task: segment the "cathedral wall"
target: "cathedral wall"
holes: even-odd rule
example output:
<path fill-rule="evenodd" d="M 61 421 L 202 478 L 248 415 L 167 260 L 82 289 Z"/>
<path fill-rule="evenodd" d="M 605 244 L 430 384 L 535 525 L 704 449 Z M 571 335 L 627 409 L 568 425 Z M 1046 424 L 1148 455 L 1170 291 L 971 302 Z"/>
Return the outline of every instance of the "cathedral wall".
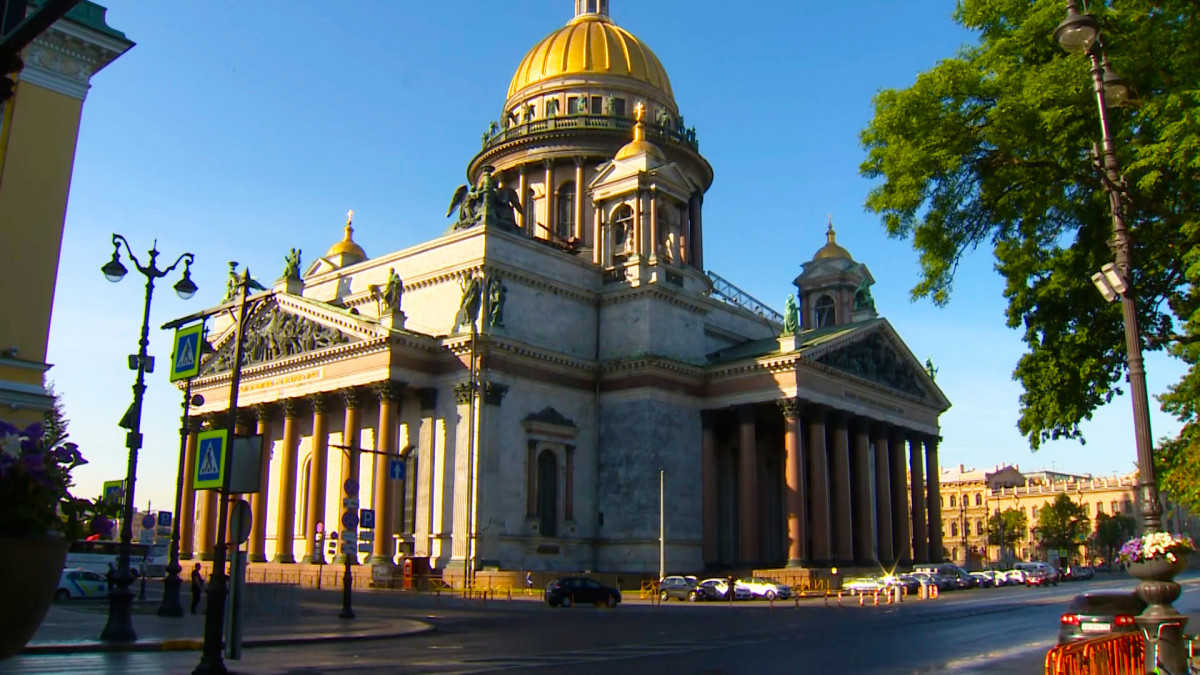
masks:
<path fill-rule="evenodd" d="M 763 318 L 726 308 L 723 303 L 708 313 L 704 320 L 712 333 L 706 336 L 705 355 L 740 342 L 762 339 L 776 336 L 780 329 L 771 325 Z M 732 342 L 723 336 L 740 336 L 741 339 Z"/>
<path fill-rule="evenodd" d="M 693 309 L 675 304 L 663 298 L 647 293 L 605 304 L 601 309 L 600 360 L 622 359 L 651 354 L 663 356 L 690 363 L 703 363 L 705 355 L 704 318 Z"/>
<path fill-rule="evenodd" d="M 598 508 L 604 519 L 604 525 L 598 529 L 597 570 L 649 571 L 658 569 L 659 503 L 659 470 L 665 470 L 667 553 L 667 570 L 702 570 L 701 492 L 702 484 L 700 473 L 701 424 L 699 411 L 674 402 L 659 400 L 649 391 L 637 399 L 627 393 L 618 399 L 606 397 L 600 404 L 600 443 L 598 481 Z"/>

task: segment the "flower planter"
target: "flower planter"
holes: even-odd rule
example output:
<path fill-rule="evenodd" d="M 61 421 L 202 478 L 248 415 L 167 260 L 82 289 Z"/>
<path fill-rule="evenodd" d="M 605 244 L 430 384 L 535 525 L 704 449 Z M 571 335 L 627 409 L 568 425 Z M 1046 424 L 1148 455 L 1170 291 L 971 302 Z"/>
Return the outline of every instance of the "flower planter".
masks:
<path fill-rule="evenodd" d="M 1140 580 L 1135 593 L 1150 606 L 1141 615 L 1144 619 L 1157 621 L 1166 620 L 1175 620 L 1180 614 L 1170 605 L 1181 596 L 1181 587 L 1173 578 L 1187 569 L 1186 553 L 1176 553 L 1176 561 L 1172 563 L 1162 557 L 1129 563 L 1128 568 L 1130 575 Z"/>
<path fill-rule="evenodd" d="M 1185 554 L 1176 554 L 1176 560 L 1173 564 L 1164 557 L 1158 557 L 1146 560 L 1128 563 L 1128 574 L 1138 579 L 1156 581 L 1172 581 L 1175 576 L 1186 570 L 1187 564 Z"/>
<path fill-rule="evenodd" d="M 0 614 L 0 661 L 21 651 L 38 630 L 54 598 L 70 543 L 64 539 L 0 537 L 0 579 L 5 580 L 0 586 L 0 607 L 5 608 Z"/>

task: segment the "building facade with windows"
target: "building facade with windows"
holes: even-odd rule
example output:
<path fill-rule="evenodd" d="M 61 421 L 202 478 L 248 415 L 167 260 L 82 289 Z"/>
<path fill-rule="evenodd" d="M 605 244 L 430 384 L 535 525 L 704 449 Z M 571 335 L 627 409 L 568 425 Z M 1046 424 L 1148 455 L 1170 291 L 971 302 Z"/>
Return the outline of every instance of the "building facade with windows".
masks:
<path fill-rule="evenodd" d="M 799 298 L 787 316 L 774 312 L 705 268 L 703 204 L 713 173 L 691 128 L 685 127 L 665 70 L 649 48 L 610 19 L 607 0 L 577 0 L 574 17 L 521 58 L 497 121 L 490 126 L 455 198 L 459 219 L 449 232 L 411 248 L 372 257 L 354 242 L 350 221 L 340 242 L 302 270 L 293 264 L 272 288 L 253 295 L 239 387 L 240 435 L 259 434 L 266 452 L 249 545 L 251 561 L 291 564 L 323 560 L 320 536 L 340 529 L 347 480 L 357 484 L 358 503 L 374 509 L 376 525 L 363 560 L 386 567 L 402 554 L 429 558 L 434 569 L 657 571 L 660 476 L 666 504 L 665 548 L 668 570 L 698 571 L 708 567 L 821 567 L 941 559 L 937 445 L 939 416 L 950 403 L 870 299 L 871 273 L 839 245 L 831 222 L 823 243 L 792 283 Z M 195 467 L 196 433 L 224 421 L 234 361 L 234 327 L 223 313 L 208 328 L 215 351 L 191 386 L 206 399 L 194 412 L 188 466 Z M 212 554 L 216 497 L 189 492 L 184 501 L 184 556 Z"/>

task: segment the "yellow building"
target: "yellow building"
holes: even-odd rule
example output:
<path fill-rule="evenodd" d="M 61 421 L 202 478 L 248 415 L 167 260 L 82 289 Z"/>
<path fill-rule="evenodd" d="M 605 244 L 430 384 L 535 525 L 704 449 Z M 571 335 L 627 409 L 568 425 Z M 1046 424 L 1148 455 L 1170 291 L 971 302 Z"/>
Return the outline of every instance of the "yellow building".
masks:
<path fill-rule="evenodd" d="M 34 40 L 21 55 L 25 65 L 17 77 L 14 95 L 3 106 L 0 130 L 0 229 L 5 244 L 0 248 L 0 286 L 6 298 L 6 320 L 0 323 L 0 418 L 20 426 L 40 420 L 53 401 L 45 389 L 46 353 L 64 222 L 82 107 L 92 76 L 134 45 L 123 34 L 105 24 L 105 8 L 85 0 Z"/>

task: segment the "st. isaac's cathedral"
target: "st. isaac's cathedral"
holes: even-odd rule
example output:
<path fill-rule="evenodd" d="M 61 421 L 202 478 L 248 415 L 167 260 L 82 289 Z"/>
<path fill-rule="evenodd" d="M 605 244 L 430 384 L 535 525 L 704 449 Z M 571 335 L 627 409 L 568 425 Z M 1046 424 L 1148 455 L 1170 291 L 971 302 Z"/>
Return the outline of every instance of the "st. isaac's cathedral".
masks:
<path fill-rule="evenodd" d="M 660 478 L 665 502 L 665 555 L 668 571 L 700 571 L 706 568 L 861 566 L 942 558 L 937 463 L 938 417 L 950 403 L 872 302 L 870 272 L 837 243 L 834 228 L 794 282 L 797 300 L 779 315 L 704 268 L 704 233 L 704 196 L 714 177 L 675 101 L 667 72 L 650 48 L 609 18 L 608 0 L 576 0 L 574 18 L 530 49 L 516 68 L 499 119 L 488 131 L 450 208 L 458 217 L 444 235 L 404 250 L 371 256 L 353 240 L 352 221 L 325 255 L 302 267 L 294 251 L 281 280 L 252 296 L 238 392 L 239 435 L 262 435 L 265 452 L 248 548 L 251 562 L 283 564 L 325 562 L 333 552 L 320 541 L 343 529 L 343 506 L 373 509 L 373 536 L 359 536 L 362 562 L 387 567 L 401 556 L 428 557 L 433 569 L 650 572 L 659 566 Z M 196 464 L 196 435 L 208 425 L 222 426 L 229 399 L 235 331 L 226 317 L 208 326 L 215 351 L 191 385 L 206 401 L 191 414 L 187 485 Z M 216 521 L 216 494 L 187 491 L 182 512 L 184 557 L 211 558 Z"/>

